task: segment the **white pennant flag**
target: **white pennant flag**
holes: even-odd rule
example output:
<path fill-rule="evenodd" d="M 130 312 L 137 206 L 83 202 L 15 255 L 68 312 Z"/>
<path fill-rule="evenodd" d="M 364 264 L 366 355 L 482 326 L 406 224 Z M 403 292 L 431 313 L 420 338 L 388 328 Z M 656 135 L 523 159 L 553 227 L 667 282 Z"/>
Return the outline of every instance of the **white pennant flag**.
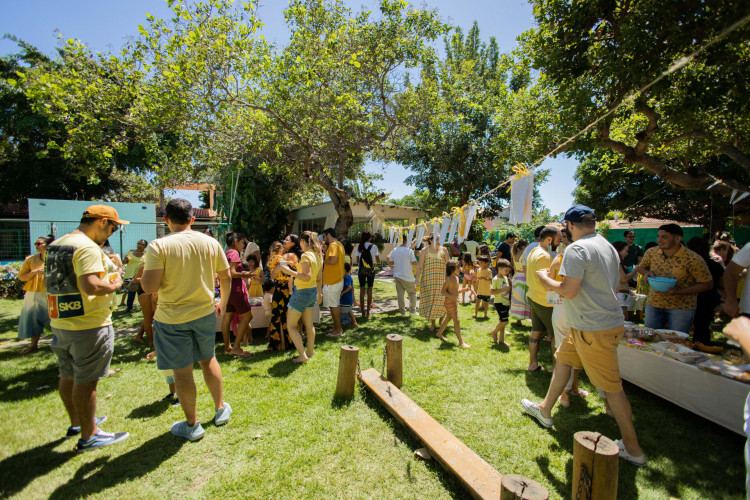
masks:
<path fill-rule="evenodd" d="M 732 194 L 730 199 L 730 203 L 734 204 L 734 200 L 737 195 L 738 191 L 737 189 L 733 189 Z"/>
<path fill-rule="evenodd" d="M 451 218 L 447 215 L 443 220 L 440 230 L 440 243 L 445 245 L 448 241 L 447 238 L 447 234 L 450 227 L 451 222 Z"/>
<path fill-rule="evenodd" d="M 433 240 L 433 248 L 437 248 L 440 243 L 439 241 L 440 223 L 438 220 L 435 220 L 432 226 Z"/>
<path fill-rule="evenodd" d="M 732 203 L 732 204 L 736 204 L 743 199 L 750 195 L 750 193 L 746 192 L 743 193 L 736 197 Z"/>
<path fill-rule="evenodd" d="M 459 216 L 458 214 L 454 213 L 452 219 L 449 230 L 447 235 L 447 239 L 446 243 L 451 243 L 454 239 L 456 235 L 456 232 L 458 228 Z"/>
<path fill-rule="evenodd" d="M 419 246 L 422 242 L 425 233 L 426 227 L 423 222 L 423 224 L 418 225 L 415 241 L 415 246 Z"/>
<path fill-rule="evenodd" d="M 414 234 L 415 231 L 413 227 L 409 230 L 407 238 L 407 248 L 411 248 Z"/>

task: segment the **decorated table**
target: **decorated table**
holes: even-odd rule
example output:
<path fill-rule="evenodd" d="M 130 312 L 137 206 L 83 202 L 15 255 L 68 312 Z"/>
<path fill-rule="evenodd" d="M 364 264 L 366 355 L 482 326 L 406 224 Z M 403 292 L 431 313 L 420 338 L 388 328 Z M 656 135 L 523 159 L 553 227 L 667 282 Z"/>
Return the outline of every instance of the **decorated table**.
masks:
<path fill-rule="evenodd" d="M 625 380 L 739 434 L 744 435 L 744 404 L 750 390 L 750 384 L 729 377 L 729 373 L 721 374 L 720 367 L 729 368 L 730 373 L 739 371 L 723 361 L 720 356 L 702 355 L 697 364 L 683 362 L 663 354 L 664 342 L 655 343 L 639 342 L 632 339 L 623 339 L 618 349 L 618 358 L 621 377 Z"/>

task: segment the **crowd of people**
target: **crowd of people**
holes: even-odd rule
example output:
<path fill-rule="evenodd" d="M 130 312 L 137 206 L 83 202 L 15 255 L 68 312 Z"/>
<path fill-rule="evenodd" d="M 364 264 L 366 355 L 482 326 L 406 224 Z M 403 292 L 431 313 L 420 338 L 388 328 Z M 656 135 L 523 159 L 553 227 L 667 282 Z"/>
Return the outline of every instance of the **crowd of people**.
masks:
<path fill-rule="evenodd" d="M 251 298 L 262 296 L 269 350 L 296 349 L 295 364 L 309 361 L 315 354 L 316 329 L 312 315 L 317 305 L 331 312 L 330 338 L 343 336 L 345 323 L 358 327 L 354 306 L 359 305 L 361 321 L 372 315 L 373 291 L 380 253 L 367 231 L 356 246 L 338 240 L 335 229 L 289 235 L 271 244 L 266 255 L 241 232 L 225 234 L 226 251 L 212 235 L 192 231 L 192 208 L 186 200 L 176 199 L 166 204 L 165 221 L 171 233 L 150 242 L 142 240 L 124 258 L 106 253 L 107 239 L 125 223 L 111 206 L 93 205 L 84 212 L 78 229 L 60 238 L 40 237 L 35 243 L 37 253 L 25 260 L 19 276 L 26 290 L 19 325 L 19 338 L 31 340 L 22 355 L 35 351 L 45 326 L 50 326 L 60 371 L 59 392 L 70 421 L 68 436 L 79 436 L 77 449 L 83 451 L 120 442 L 128 437 L 128 432 L 108 433 L 98 427 L 107 417 L 96 417 L 96 382 L 108 374 L 114 346 L 111 312 L 120 304 L 132 311 L 136 296 L 145 317 L 135 340 L 151 344 L 157 363 L 186 417 L 171 428 L 172 434 L 194 442 L 206 433 L 198 421 L 193 364 L 199 364 L 215 406 L 215 425 L 227 424 L 233 408 L 224 400 L 221 368 L 215 356 L 216 317 L 222 317 L 221 325 L 224 353 L 239 357 L 253 356 L 242 347 L 253 342 Z M 491 303 L 499 316 L 490 334 L 493 342 L 510 347 L 505 332 L 508 322 L 530 320 L 528 372 L 544 371 L 537 355 L 543 338 L 553 343 L 554 361 L 550 386 L 542 402 L 522 401 L 522 408 L 543 426 L 551 428 L 554 405 L 569 406 L 571 396 L 587 397 L 588 393 L 578 387 L 578 371 L 585 370 L 621 430 L 620 456 L 639 467 L 645 463 L 619 373 L 616 349 L 637 294 L 646 295 L 644 326 L 692 333 L 696 345 L 711 346 L 711 327 L 721 303 L 728 316 L 750 315 L 750 291 L 737 300 L 739 285 L 750 262 L 750 245 L 739 251 L 723 239 L 694 238 L 682 243 L 683 229 L 674 223 L 660 226 L 655 244 L 638 247 L 633 231 L 624 231 L 623 240 L 612 244 L 596 232 L 596 216 L 590 208 L 578 204 L 567 211 L 561 224 L 537 227 L 532 243 L 508 232 L 493 258 L 487 245 L 473 245 L 456 261 L 431 232 L 412 250 L 404 233 L 386 260 L 392 272 L 400 315 L 421 317 L 439 340 L 446 341 L 446 330 L 451 322 L 460 347 L 471 348 L 463 337 L 457 306 L 474 301 L 474 317 L 486 317 Z M 676 284 L 667 293 L 648 288 L 648 277 L 674 278 Z M 746 319 L 733 321 L 730 335 L 746 343 L 750 326 Z M 352 266 L 358 266 L 359 303 L 355 299 Z M 114 293 L 124 289 L 121 303 Z"/>

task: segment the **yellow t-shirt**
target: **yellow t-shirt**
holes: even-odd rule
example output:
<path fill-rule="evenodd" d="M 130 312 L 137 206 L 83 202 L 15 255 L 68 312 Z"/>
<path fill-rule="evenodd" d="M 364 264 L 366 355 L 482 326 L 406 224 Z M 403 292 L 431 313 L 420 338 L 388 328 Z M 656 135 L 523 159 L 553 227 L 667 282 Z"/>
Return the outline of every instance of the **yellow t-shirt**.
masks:
<path fill-rule="evenodd" d="M 491 290 L 499 290 L 506 287 L 510 285 L 508 277 L 498 274 L 492 279 L 491 286 Z M 495 302 L 503 305 L 510 306 L 510 289 L 506 291 L 495 295 Z"/>
<path fill-rule="evenodd" d="M 336 284 L 342 281 L 345 273 L 344 267 L 345 263 L 345 251 L 343 246 L 339 241 L 335 241 L 328 246 L 325 257 L 327 259 L 334 256 L 338 257 L 337 263 L 332 265 L 325 264 L 323 267 L 323 285 L 331 285 Z"/>
<path fill-rule="evenodd" d="M 302 281 L 298 278 L 295 278 L 294 284 L 297 289 L 302 289 L 317 288 L 317 277 L 322 265 L 322 258 L 317 254 L 311 251 L 307 251 L 301 256 L 300 262 L 307 262 L 310 264 L 311 272 L 311 277 L 309 281 Z M 298 266 L 298 272 L 300 267 Z"/>
<path fill-rule="evenodd" d="M 214 312 L 214 279 L 217 272 L 225 271 L 229 266 L 222 247 L 214 238 L 192 230 L 185 230 L 162 237 L 151 242 L 146 252 L 144 271 L 164 269 L 159 288 L 159 304 L 154 317 L 156 321 L 168 324 L 183 324 L 206 316 Z"/>
<path fill-rule="evenodd" d="M 137 273 L 140 268 L 143 264 L 145 259 L 145 252 L 141 257 L 137 257 L 131 250 L 125 255 L 128 259 L 123 275 L 123 279 L 132 279 Z"/>
<path fill-rule="evenodd" d="M 90 296 L 83 293 L 78 284 L 78 276 L 95 273 L 102 279 L 106 279 L 108 259 L 100 247 L 83 233 L 76 232 L 65 235 L 51 244 L 46 251 L 45 266 L 45 275 L 48 303 L 48 309 L 52 328 L 76 331 L 103 327 L 111 324 L 110 294 L 99 296 Z"/>
<path fill-rule="evenodd" d="M 36 254 L 29 256 L 25 259 L 19 272 L 19 275 L 24 274 L 43 267 L 44 263 L 40 254 Z M 43 274 L 38 274 L 24 283 L 23 290 L 29 292 L 46 292 Z"/>
<path fill-rule="evenodd" d="M 549 253 L 540 247 L 535 247 L 529 255 L 527 261 L 527 266 L 526 281 L 528 288 L 527 296 L 539 305 L 547 307 L 547 299 L 546 290 L 540 279 L 536 274 L 537 270 L 549 269 L 551 262 L 551 257 Z"/>
<path fill-rule="evenodd" d="M 484 269 L 480 268 L 475 271 L 475 277 L 477 285 L 477 295 L 488 296 L 490 295 L 491 282 L 492 278 L 492 270 L 488 268 Z M 487 279 L 478 279 L 480 278 L 489 278 Z"/>

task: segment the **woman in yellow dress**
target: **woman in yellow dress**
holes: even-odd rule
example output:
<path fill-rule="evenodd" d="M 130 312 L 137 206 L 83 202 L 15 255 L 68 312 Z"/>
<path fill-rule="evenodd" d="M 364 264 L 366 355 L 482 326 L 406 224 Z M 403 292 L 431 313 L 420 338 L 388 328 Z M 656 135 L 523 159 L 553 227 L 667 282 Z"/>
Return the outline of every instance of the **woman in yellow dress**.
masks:
<path fill-rule="evenodd" d="M 52 235 L 44 237 L 39 237 L 34 244 L 38 253 L 30 256 L 25 259 L 18 276 L 21 281 L 25 283 L 23 287 L 25 293 L 21 313 L 19 319 L 18 336 L 19 340 L 26 339 L 31 339 L 30 345 L 18 354 L 25 355 L 38 350 L 38 342 L 45 326 L 49 326 L 50 322 L 47 306 L 46 288 L 44 278 L 44 259 L 48 245 L 55 239 Z"/>

